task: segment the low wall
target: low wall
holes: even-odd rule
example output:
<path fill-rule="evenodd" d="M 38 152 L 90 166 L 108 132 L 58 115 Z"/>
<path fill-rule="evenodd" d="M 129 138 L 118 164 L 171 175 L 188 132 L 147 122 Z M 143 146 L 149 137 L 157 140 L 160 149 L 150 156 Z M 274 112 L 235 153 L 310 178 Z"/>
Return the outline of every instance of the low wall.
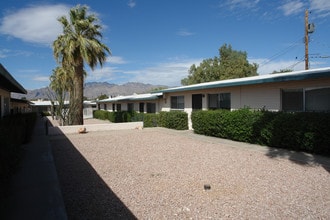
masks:
<path fill-rule="evenodd" d="M 66 126 L 62 126 L 48 127 L 48 135 L 52 135 L 69 134 L 78 133 L 78 130 L 82 128 L 86 128 L 86 132 L 98 131 L 117 130 L 139 129 L 143 128 L 143 122 L 128 122 L 126 123 L 119 123 L 99 124 L 94 124 L 80 125 Z"/>

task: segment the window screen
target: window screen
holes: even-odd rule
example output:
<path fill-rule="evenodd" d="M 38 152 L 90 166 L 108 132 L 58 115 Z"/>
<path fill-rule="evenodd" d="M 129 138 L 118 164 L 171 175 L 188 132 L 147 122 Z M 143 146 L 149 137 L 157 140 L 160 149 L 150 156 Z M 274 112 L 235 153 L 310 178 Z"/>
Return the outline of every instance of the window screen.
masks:
<path fill-rule="evenodd" d="M 304 110 L 303 105 L 303 89 L 292 89 L 288 90 L 282 90 L 282 110 L 285 111 L 302 111 Z"/>
<path fill-rule="evenodd" d="M 147 113 L 156 113 L 156 104 L 154 103 L 147 103 Z"/>
<path fill-rule="evenodd" d="M 231 108 L 231 94 L 229 93 L 221 93 L 217 94 L 209 94 L 208 97 L 208 104 L 209 104 L 208 108 L 211 109 L 226 109 L 230 110 Z"/>
<path fill-rule="evenodd" d="M 171 108 L 174 109 L 184 109 L 184 96 L 171 96 Z"/>
<path fill-rule="evenodd" d="M 319 88 L 321 89 L 316 89 L 306 90 L 305 93 L 305 105 L 306 111 L 330 111 L 330 88 Z"/>

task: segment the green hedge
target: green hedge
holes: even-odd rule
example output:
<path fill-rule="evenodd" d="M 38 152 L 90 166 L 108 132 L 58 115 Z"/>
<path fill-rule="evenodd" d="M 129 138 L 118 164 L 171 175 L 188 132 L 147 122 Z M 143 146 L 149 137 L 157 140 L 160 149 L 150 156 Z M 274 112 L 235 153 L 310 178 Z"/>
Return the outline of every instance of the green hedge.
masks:
<path fill-rule="evenodd" d="M 169 112 L 160 112 L 159 115 L 158 126 L 172 129 L 181 130 L 187 130 L 188 128 L 188 115 L 186 112 L 180 111 L 171 111 Z"/>
<path fill-rule="evenodd" d="M 15 115 L 7 116 L 0 120 L 0 200 L 0 204 L 2 210 L 4 203 L 3 199 L 5 198 L 8 187 L 9 181 L 11 177 L 18 167 L 23 155 L 23 151 L 21 145 L 26 143 L 30 141 L 37 117 L 37 113 L 29 113 L 25 114 L 19 114 Z"/>
<path fill-rule="evenodd" d="M 181 130 L 188 130 L 188 114 L 182 111 L 160 112 L 159 114 L 153 113 L 138 113 L 134 111 L 132 112 L 125 111 L 115 112 L 111 112 L 103 110 L 94 110 L 93 113 L 93 117 L 99 119 L 104 120 L 108 120 L 114 123 L 126 122 L 143 121 L 143 127 L 156 127 L 158 126 L 172 129 Z"/>
<path fill-rule="evenodd" d="M 108 111 L 100 110 L 94 110 L 93 113 L 93 118 L 104 120 L 108 120 L 108 113 L 109 113 Z"/>
<path fill-rule="evenodd" d="M 143 113 L 138 113 L 134 111 L 127 111 L 111 112 L 103 110 L 96 110 L 94 111 L 93 112 L 93 117 L 99 119 L 104 120 L 108 120 L 111 122 L 115 123 L 128 122 L 139 121 L 143 121 Z"/>
<path fill-rule="evenodd" d="M 286 149 L 326 155 L 330 156 L 330 113 L 290 113 L 280 112 L 254 111 L 247 109 L 243 109 L 235 111 L 222 110 L 208 111 L 195 111 L 191 115 L 194 132 L 200 134 L 224 138 L 239 141 Z"/>
<path fill-rule="evenodd" d="M 146 113 L 148 114 L 144 114 L 143 125 L 145 127 L 156 127 L 158 126 L 159 114 L 153 113 Z"/>

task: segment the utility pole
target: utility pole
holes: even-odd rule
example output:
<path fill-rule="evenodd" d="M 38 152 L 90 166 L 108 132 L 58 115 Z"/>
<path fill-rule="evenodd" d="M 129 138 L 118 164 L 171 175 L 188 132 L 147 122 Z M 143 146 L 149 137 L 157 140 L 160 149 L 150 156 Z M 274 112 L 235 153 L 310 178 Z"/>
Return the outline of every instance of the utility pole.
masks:
<path fill-rule="evenodd" d="M 313 33 L 315 28 L 314 23 L 310 23 L 309 25 L 308 16 L 309 13 L 307 8 L 305 11 L 305 70 L 308 70 L 309 68 L 309 50 L 308 46 L 309 42 L 309 38 L 308 34 Z"/>
<path fill-rule="evenodd" d="M 308 70 L 309 68 L 309 61 L 308 46 L 309 41 L 308 36 L 309 31 L 308 30 L 308 11 L 306 8 L 305 13 L 305 70 Z"/>

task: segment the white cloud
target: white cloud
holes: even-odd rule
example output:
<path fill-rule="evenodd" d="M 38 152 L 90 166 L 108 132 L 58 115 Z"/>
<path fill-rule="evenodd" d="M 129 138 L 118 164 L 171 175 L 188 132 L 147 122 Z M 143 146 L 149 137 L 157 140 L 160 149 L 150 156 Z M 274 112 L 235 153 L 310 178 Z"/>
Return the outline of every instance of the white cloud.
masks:
<path fill-rule="evenodd" d="M 107 81 L 116 83 L 121 82 L 138 82 L 151 84 L 156 85 L 179 86 L 182 79 L 188 76 L 188 72 L 191 65 L 194 64 L 198 65 L 203 59 L 193 59 L 189 60 L 185 59 L 177 59 L 162 63 L 155 64 L 151 66 L 139 69 L 127 70 L 114 67 L 104 67 L 91 72 L 87 77 L 86 81 Z"/>
<path fill-rule="evenodd" d="M 122 57 L 118 56 L 110 56 L 108 57 L 106 62 L 109 62 L 111 64 L 123 64 L 127 63 Z"/>
<path fill-rule="evenodd" d="M 42 82 L 49 82 L 50 81 L 49 76 L 37 76 L 33 77 L 34 82 L 35 81 Z"/>
<path fill-rule="evenodd" d="M 103 81 L 113 81 L 115 77 L 115 73 L 117 69 L 116 67 L 105 67 L 107 66 L 100 68 L 90 72 L 87 76 L 86 81 L 98 81 L 96 82 Z"/>
<path fill-rule="evenodd" d="M 188 72 L 192 64 L 200 65 L 199 64 L 203 59 L 194 59 L 189 60 L 180 60 L 162 63 L 157 64 L 143 69 L 131 71 L 125 71 L 125 73 L 131 75 L 131 80 L 129 81 L 147 83 L 156 85 L 179 86 L 182 79 L 188 76 Z"/>
<path fill-rule="evenodd" d="M 254 15 L 259 14 L 260 7 L 259 4 L 260 0 L 225 0 L 221 1 L 217 1 L 219 2 L 217 6 L 221 11 L 220 15 L 226 17 L 233 17 L 238 20 L 242 20 L 246 18 Z"/>
<path fill-rule="evenodd" d="M 287 2 L 283 5 L 279 7 L 283 12 L 285 16 L 288 16 L 300 13 L 303 11 L 305 6 L 304 3 L 299 0 L 295 0 L 293 1 L 289 1 Z"/>
<path fill-rule="evenodd" d="M 0 52 L 0 58 L 5 58 L 9 56 L 8 54 L 10 53 L 10 50 L 6 49 L 1 49 Z"/>
<path fill-rule="evenodd" d="M 177 35 L 182 36 L 190 36 L 195 34 L 185 29 L 182 29 L 178 31 L 177 34 Z"/>
<path fill-rule="evenodd" d="M 60 4 L 54 5 L 33 6 L 19 10 L 20 11 L 11 12 L 1 19 L 0 32 L 2 34 L 12 36 L 27 42 L 50 45 L 62 31 L 62 28 L 60 24 L 57 20 L 60 16 L 66 15 L 70 9 L 68 6 Z"/>
<path fill-rule="evenodd" d="M 12 57 L 17 56 L 23 56 L 27 57 L 32 55 L 33 53 L 29 51 L 14 50 L 6 49 L 1 49 L 0 52 L 0 58 Z"/>
<path fill-rule="evenodd" d="M 233 10 L 239 8 L 249 8 L 247 9 L 255 8 L 259 2 L 261 0 L 227 0 L 224 4 L 225 6 L 231 10 Z"/>
<path fill-rule="evenodd" d="M 316 13 L 314 14 L 320 15 L 318 16 L 323 17 L 330 16 L 330 1 L 328 0 L 311 0 L 310 7 L 311 11 L 315 11 Z"/>
<path fill-rule="evenodd" d="M 131 8 L 134 8 L 136 6 L 136 2 L 133 0 L 128 0 L 130 1 L 126 4 Z"/>

